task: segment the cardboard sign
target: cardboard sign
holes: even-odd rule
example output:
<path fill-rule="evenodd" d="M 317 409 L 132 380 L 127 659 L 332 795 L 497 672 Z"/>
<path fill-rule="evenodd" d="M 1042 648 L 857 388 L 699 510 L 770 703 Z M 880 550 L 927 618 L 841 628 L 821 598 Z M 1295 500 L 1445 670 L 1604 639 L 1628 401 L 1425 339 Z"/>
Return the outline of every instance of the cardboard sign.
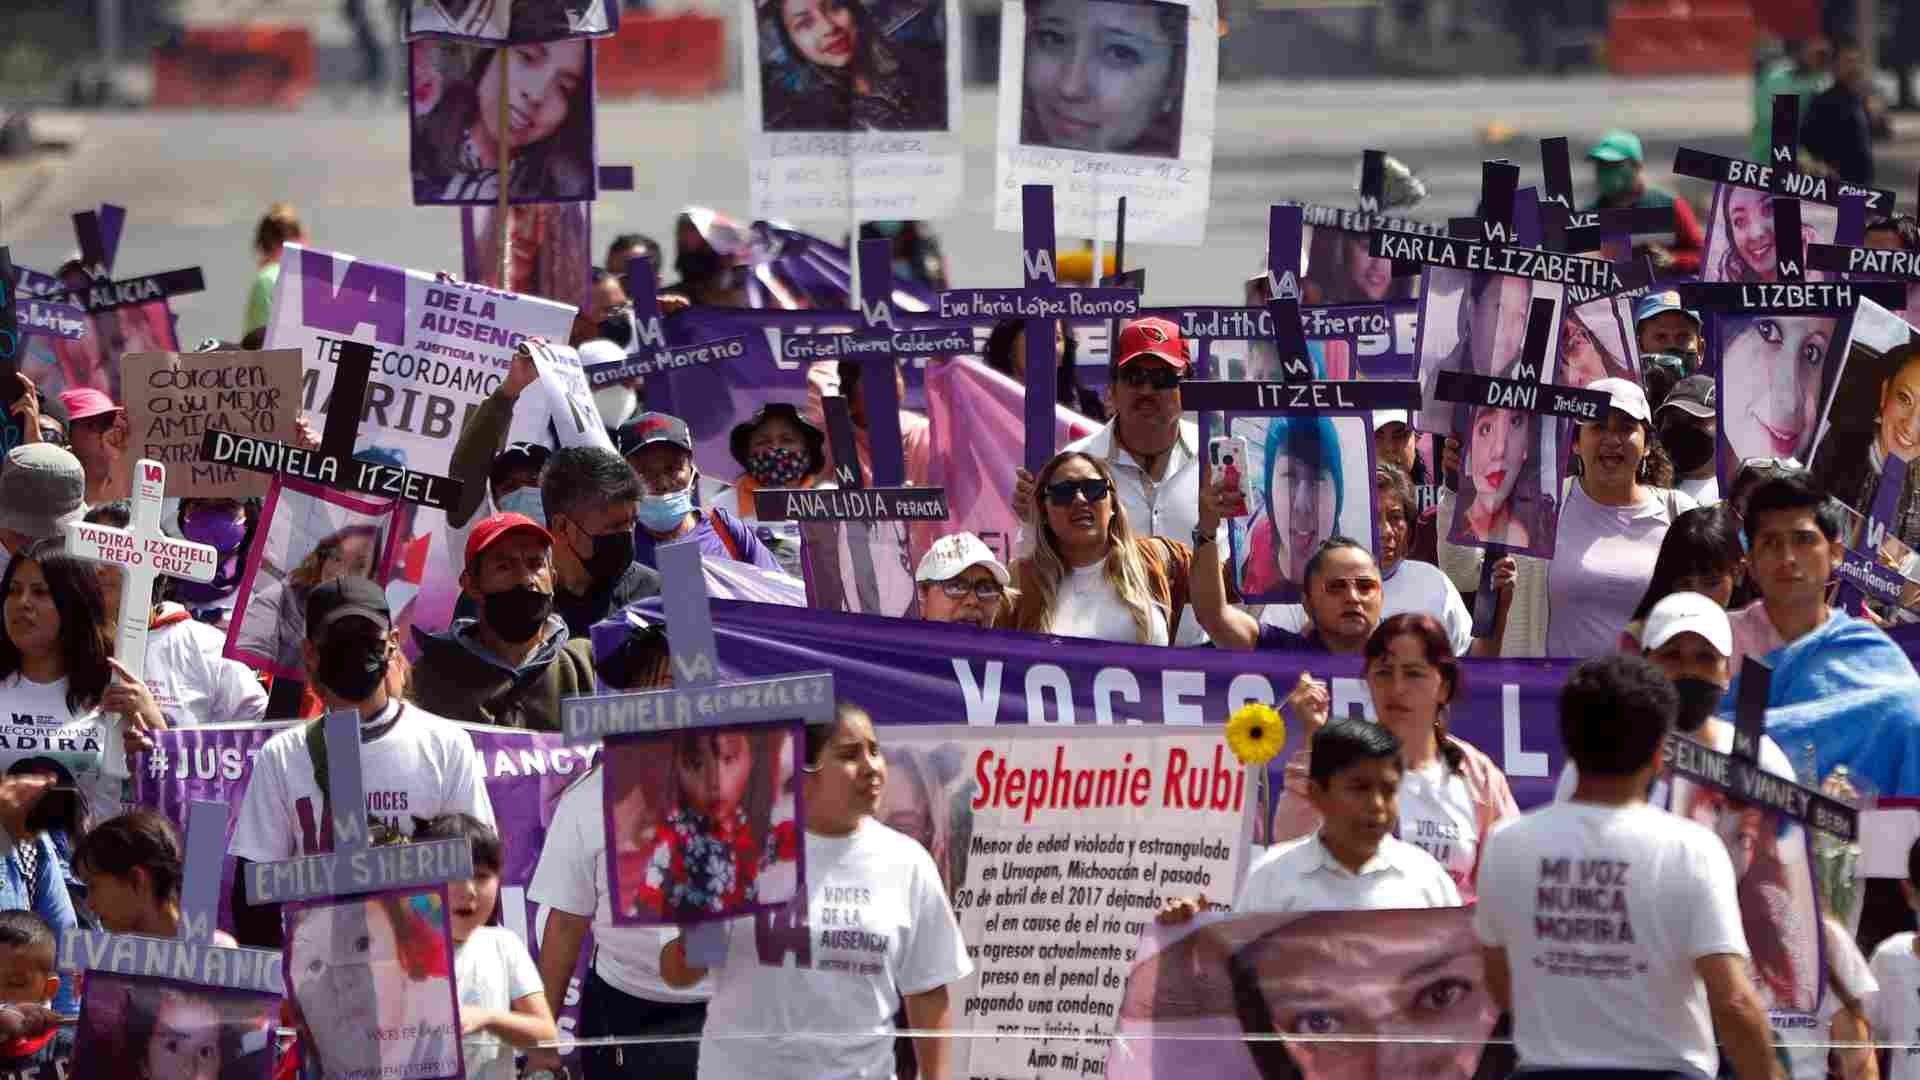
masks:
<path fill-rule="evenodd" d="M 263 474 L 201 460 L 200 447 L 208 430 L 223 430 L 264 439 L 290 439 L 299 410 L 301 358 L 297 350 L 283 349 L 266 351 L 166 352 L 127 353 L 122 357 L 122 376 L 131 441 L 139 456 L 173 467 L 171 496 L 232 499 L 264 497 L 271 480 Z M 132 472 L 132 454 L 126 467 Z"/>

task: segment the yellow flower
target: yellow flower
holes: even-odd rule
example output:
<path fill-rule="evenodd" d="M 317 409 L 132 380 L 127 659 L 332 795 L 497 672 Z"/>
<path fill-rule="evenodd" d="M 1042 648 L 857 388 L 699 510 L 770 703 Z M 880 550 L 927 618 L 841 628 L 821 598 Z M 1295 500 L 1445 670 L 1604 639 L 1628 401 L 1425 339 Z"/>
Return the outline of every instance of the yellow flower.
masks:
<path fill-rule="evenodd" d="M 1278 712 L 1270 706 L 1259 702 L 1251 702 L 1234 711 L 1226 726 L 1226 739 L 1231 750 L 1243 765 L 1264 765 L 1277 755 L 1285 744 L 1286 736 L 1285 724 Z"/>

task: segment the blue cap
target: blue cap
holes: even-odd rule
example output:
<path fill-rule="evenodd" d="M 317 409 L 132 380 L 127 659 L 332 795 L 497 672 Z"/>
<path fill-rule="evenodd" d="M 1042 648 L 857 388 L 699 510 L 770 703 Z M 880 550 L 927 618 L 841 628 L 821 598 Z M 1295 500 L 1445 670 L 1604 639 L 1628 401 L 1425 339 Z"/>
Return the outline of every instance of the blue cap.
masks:
<path fill-rule="evenodd" d="M 1692 320 L 1697 328 L 1701 325 L 1701 318 L 1696 312 L 1684 308 L 1681 302 L 1679 293 L 1673 289 L 1644 295 L 1636 304 L 1634 310 L 1634 319 L 1636 326 L 1655 316 L 1669 312 L 1680 312 Z"/>

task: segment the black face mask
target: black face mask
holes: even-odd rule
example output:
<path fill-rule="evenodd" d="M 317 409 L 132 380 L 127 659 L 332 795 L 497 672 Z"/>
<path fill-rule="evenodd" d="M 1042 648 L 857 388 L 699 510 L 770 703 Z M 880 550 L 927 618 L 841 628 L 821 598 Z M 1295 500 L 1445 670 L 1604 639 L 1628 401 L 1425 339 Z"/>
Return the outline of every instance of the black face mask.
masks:
<path fill-rule="evenodd" d="M 1702 728 L 1706 720 L 1714 714 L 1725 692 L 1723 687 L 1710 681 L 1689 676 L 1672 680 L 1681 700 L 1676 723 L 1677 730 L 1687 733 L 1697 732 Z"/>
<path fill-rule="evenodd" d="M 633 534 L 628 529 L 616 532 L 590 537 L 590 550 L 583 555 L 569 540 L 569 547 L 580 560 L 595 588 L 609 588 L 618 582 L 635 559 L 635 546 Z"/>
<path fill-rule="evenodd" d="M 484 622 L 506 642 L 523 643 L 535 637 L 545 625 L 553 607 L 553 596 L 525 585 L 482 595 L 481 616 Z"/>
<path fill-rule="evenodd" d="M 1715 449 L 1713 436 L 1700 428 L 1684 423 L 1669 423 L 1659 430 L 1660 442 L 1672 459 L 1676 470 L 1684 475 L 1704 467 L 1712 461 Z"/>
<path fill-rule="evenodd" d="M 623 306 L 613 310 L 598 323 L 598 331 L 600 336 L 624 349 L 629 347 L 634 336 L 633 317 L 631 308 Z"/>
<path fill-rule="evenodd" d="M 328 640 L 321 650 L 321 659 L 316 677 L 319 682 L 341 699 L 352 702 L 364 701 L 371 697 L 388 672 L 387 641 L 383 638 L 371 640 Z"/>
<path fill-rule="evenodd" d="M 682 250 L 676 254 L 675 267 L 682 279 L 692 281 L 703 281 L 719 274 L 725 265 L 720 255 L 709 247 L 702 247 L 698 249 Z"/>

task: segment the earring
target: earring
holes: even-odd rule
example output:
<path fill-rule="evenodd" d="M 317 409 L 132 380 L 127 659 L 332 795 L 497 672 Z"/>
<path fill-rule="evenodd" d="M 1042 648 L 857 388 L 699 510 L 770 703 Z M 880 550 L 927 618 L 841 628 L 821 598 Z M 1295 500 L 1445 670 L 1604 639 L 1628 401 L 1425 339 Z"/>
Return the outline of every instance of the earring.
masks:
<path fill-rule="evenodd" d="M 1172 113 L 1174 108 L 1174 101 L 1170 98 L 1165 98 L 1161 104 L 1160 111 L 1162 115 L 1167 115 Z"/>

